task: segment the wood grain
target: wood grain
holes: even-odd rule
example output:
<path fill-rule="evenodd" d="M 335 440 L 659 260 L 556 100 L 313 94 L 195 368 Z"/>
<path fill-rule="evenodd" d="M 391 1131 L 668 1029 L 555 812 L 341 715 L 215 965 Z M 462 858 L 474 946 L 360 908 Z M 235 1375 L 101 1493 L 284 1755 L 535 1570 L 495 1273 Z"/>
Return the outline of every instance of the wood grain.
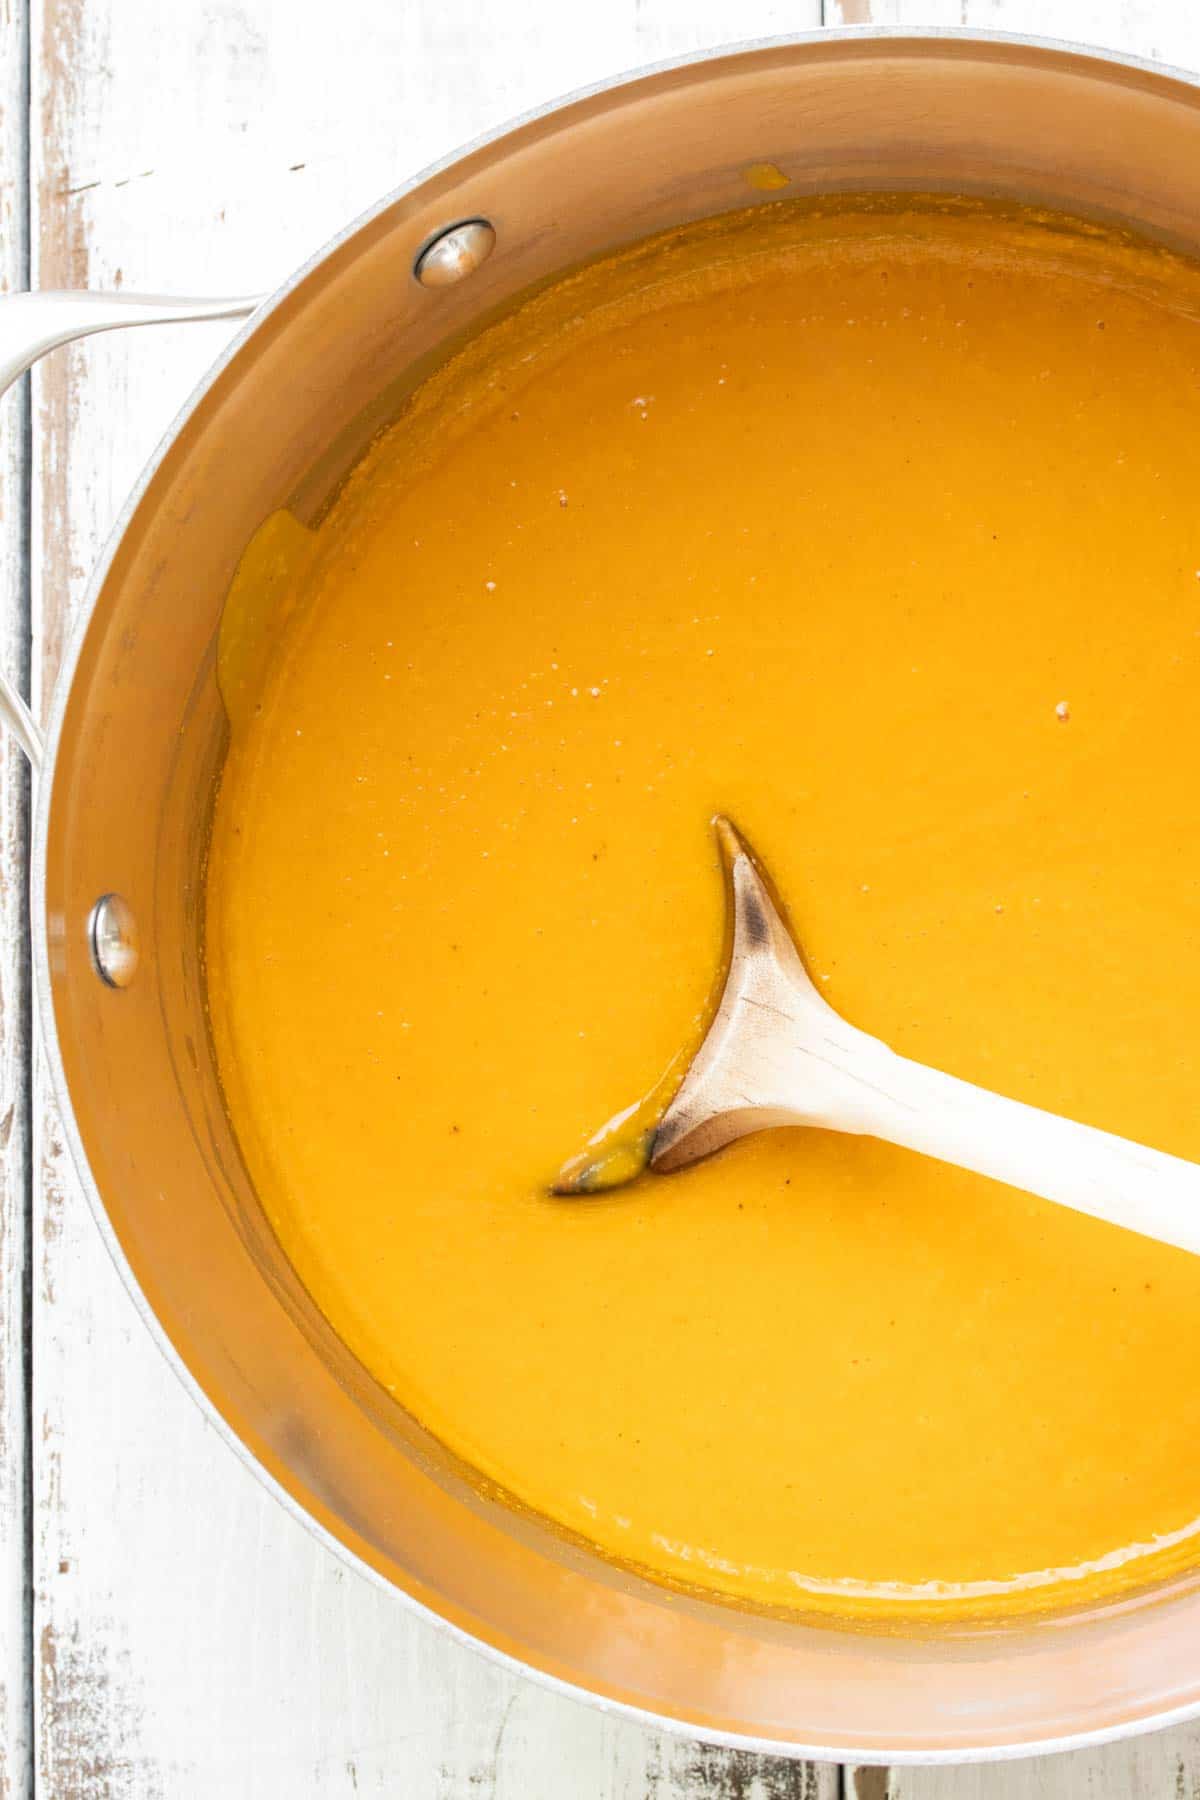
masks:
<path fill-rule="evenodd" d="M 27 1564 L 28 1508 L 27 1296 L 29 1184 L 29 997 L 26 929 L 28 780 L 23 758 L 12 743 L 0 743 L 0 1800 L 25 1800 L 31 1781 L 30 1651 Z M 0 0 L 0 293 L 28 286 L 28 199 L 27 118 L 28 17 L 23 0 Z M 0 402 L 0 660 L 24 684 L 28 673 L 28 395 L 22 388 Z"/>

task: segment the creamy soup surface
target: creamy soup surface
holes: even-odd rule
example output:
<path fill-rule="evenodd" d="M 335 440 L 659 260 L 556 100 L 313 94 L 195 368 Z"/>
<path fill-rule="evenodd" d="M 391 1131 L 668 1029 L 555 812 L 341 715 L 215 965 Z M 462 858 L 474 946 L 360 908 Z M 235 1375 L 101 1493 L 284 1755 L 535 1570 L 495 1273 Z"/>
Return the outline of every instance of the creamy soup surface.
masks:
<path fill-rule="evenodd" d="M 547 1183 L 597 1126 L 651 1087 L 702 1015 L 721 953 L 723 889 L 710 817 L 729 812 L 766 859 L 829 1001 L 903 1053 L 1011 1095 L 1200 1161 L 1200 271 L 1157 250 L 1066 220 L 968 202 L 778 204 L 656 240 L 561 282 L 486 330 L 421 387 L 313 531 L 281 514 L 246 557 L 221 655 L 232 737 L 214 822 L 206 904 L 211 1020 L 231 1116 L 265 1213 L 318 1307 L 383 1389 L 486 1481 L 622 1563 L 746 1603 L 883 1618 L 1073 1605 L 1200 1561 L 1200 1260 L 869 1139 L 775 1131 L 684 1173 L 593 1200 L 552 1200 Z"/>

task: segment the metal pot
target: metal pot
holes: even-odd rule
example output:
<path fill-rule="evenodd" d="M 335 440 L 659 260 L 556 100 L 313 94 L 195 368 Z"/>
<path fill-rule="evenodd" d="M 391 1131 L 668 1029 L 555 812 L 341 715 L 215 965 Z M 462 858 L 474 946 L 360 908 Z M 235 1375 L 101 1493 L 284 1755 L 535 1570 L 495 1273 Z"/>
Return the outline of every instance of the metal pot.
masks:
<path fill-rule="evenodd" d="M 37 799 L 31 870 L 36 995 L 63 1121 L 100 1230 L 163 1351 L 232 1446 L 331 1547 L 458 1631 L 554 1683 L 679 1729 L 751 1748 L 823 1758 L 931 1761 L 1014 1754 L 1093 1742 L 1200 1712 L 1200 1584 L 1192 1580 L 1096 1611 L 995 1629 L 888 1636 L 807 1625 L 669 1592 L 607 1563 L 475 1491 L 443 1450 L 378 1390 L 318 1315 L 261 1218 L 222 1105 L 206 1021 L 199 937 L 206 829 L 228 732 L 213 672 L 222 603 L 241 552 L 266 515 L 283 506 L 311 521 L 378 425 L 446 343 L 531 284 L 644 233 L 751 203 L 746 165 L 773 161 L 790 176 L 790 192 L 912 189 L 1004 194 L 1120 221 L 1200 253 L 1200 92 L 1184 75 L 1013 37 L 829 33 L 691 60 L 595 90 L 522 122 L 426 173 L 346 231 L 258 311 L 168 434 L 118 525 L 54 699 Z M 248 312 L 251 302 L 180 303 L 43 295 L 0 305 L 0 374 L 13 378 L 52 342 L 119 323 Z M 6 715 L 34 756 L 38 734 L 10 692 Z M 486 229 L 441 241 L 448 227 L 475 220 Z"/>

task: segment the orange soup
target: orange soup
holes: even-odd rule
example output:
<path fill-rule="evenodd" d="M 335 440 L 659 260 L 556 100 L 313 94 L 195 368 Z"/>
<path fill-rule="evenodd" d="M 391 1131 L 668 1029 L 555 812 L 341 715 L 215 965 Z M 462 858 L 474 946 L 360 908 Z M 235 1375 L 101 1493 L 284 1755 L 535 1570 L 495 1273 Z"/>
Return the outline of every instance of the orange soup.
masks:
<path fill-rule="evenodd" d="M 562 280 L 477 336 L 418 390 L 313 532 L 284 515 L 270 521 L 243 568 L 221 653 L 232 740 L 213 827 L 206 914 L 211 1019 L 231 1115 L 265 1212 L 317 1304 L 378 1383 L 486 1481 L 623 1564 L 743 1603 L 874 1617 L 981 1615 L 1082 1603 L 1200 1561 L 1200 1260 L 875 1141 L 800 1131 L 764 1134 L 688 1171 L 593 1200 L 554 1200 L 547 1184 L 597 1125 L 648 1090 L 695 1028 L 719 960 L 724 895 L 710 817 L 728 811 L 767 860 L 830 1002 L 906 1055 L 1032 1103 L 1200 1161 L 1200 430 L 1200 271 L 1162 251 L 1077 222 L 970 202 L 776 203 L 656 240 Z"/>

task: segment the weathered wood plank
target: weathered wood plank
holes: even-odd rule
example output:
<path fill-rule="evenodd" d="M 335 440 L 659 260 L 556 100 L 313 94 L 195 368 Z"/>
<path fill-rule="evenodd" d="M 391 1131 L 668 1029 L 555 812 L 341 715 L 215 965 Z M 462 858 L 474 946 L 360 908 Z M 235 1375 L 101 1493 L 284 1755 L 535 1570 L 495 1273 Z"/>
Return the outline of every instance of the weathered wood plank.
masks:
<path fill-rule="evenodd" d="M 963 1768 L 907 1770 L 861 1770 L 852 1773 L 848 1785 L 852 1800 L 1197 1800 L 1200 1795 L 1200 1755 L 1194 1729 L 1152 1734 L 1092 1751 Z"/>
<path fill-rule="evenodd" d="M 35 1297 L 35 1558 L 40 1791 L 50 1800 L 387 1794 L 414 1800 L 559 1800 L 571 1794 L 594 1800 L 834 1800 L 838 1776 L 687 1745 L 551 1695 L 463 1650 L 339 1565 L 278 1509 L 216 1439 L 150 1345 L 97 1240 L 61 1145 L 45 1082 L 39 1079 Z M 485 10 L 466 0 L 346 0 L 335 21 L 313 0 L 217 0 L 155 8 L 105 0 L 37 0 L 34 6 L 35 238 L 37 283 L 224 292 L 268 287 L 344 220 L 425 161 L 514 112 L 607 72 L 738 35 L 794 29 L 816 20 L 818 6 L 749 0 L 734 16 L 723 0 L 563 9 L 545 0 Z M 34 579 L 40 704 L 100 545 L 138 466 L 223 337 L 219 327 L 100 339 L 47 362 L 35 386 Z"/>
<path fill-rule="evenodd" d="M 26 1285 L 29 1247 L 29 974 L 26 935 L 28 776 L 21 753 L 6 741 L 0 745 L 0 1800 L 23 1800 L 31 1791 L 30 1627 L 27 1559 L 29 1439 Z M 28 14 L 24 0 L 0 0 L 0 293 L 28 286 Z M 0 658 L 6 671 L 25 682 L 28 671 L 28 396 L 24 390 L 10 394 L 0 406 Z"/>
<path fill-rule="evenodd" d="M 30 1628 L 27 1560 L 29 1443 L 26 1279 L 29 1247 L 29 995 L 26 933 L 28 778 L 21 753 L 8 742 L 0 744 L 0 1798 L 20 1800 L 31 1792 Z M 28 286 L 28 16 L 24 0 L 0 0 L 0 293 Z M 18 390 L 0 404 L 0 657 L 6 670 L 25 683 L 28 671 L 28 395 Z"/>

